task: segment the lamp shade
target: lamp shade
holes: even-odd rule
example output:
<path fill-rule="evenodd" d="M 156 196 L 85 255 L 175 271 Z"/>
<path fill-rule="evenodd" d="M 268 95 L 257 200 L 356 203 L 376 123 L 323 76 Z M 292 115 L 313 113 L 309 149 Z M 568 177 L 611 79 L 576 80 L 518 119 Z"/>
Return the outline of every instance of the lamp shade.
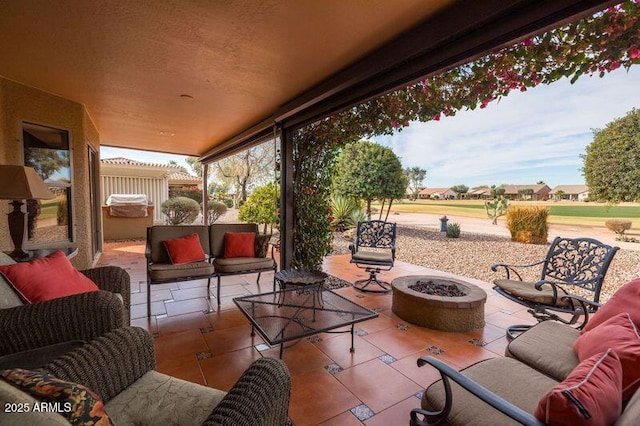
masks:
<path fill-rule="evenodd" d="M 55 198 L 55 196 L 32 167 L 12 165 L 0 165 L 0 199 L 16 200 L 33 199 L 50 199 Z"/>

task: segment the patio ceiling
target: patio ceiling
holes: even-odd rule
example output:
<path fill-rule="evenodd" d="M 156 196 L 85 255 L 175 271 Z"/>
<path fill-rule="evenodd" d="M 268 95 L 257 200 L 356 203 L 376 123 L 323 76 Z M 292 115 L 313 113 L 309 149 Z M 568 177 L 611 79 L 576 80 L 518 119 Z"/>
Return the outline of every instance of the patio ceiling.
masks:
<path fill-rule="evenodd" d="M 379 94 L 416 79 L 572 17 L 589 12 L 614 2 L 598 0 L 401 0 L 261 0 L 199 1 L 169 0 L 154 2 L 68 0 L 63 2 L 29 0 L 5 0 L 0 3 L 0 76 L 85 104 L 100 133 L 102 145 L 215 157 L 231 151 L 227 147 L 245 142 L 277 121 L 293 125 Z"/>

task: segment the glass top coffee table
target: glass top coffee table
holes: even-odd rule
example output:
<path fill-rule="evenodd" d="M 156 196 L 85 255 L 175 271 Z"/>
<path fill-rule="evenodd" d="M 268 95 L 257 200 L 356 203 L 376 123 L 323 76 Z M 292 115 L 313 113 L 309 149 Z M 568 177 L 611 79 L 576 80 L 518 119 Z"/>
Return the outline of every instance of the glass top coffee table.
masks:
<path fill-rule="evenodd" d="M 297 288 L 292 288 L 274 292 L 234 298 L 235 303 L 252 324 L 252 336 L 256 330 L 267 343 L 272 346 L 280 343 L 280 357 L 282 357 L 284 343 L 320 333 L 326 332 L 350 325 L 351 339 L 351 346 L 350 351 L 354 353 L 354 324 L 378 317 L 377 313 L 353 302 L 329 290 L 319 292 L 313 289 Z"/>

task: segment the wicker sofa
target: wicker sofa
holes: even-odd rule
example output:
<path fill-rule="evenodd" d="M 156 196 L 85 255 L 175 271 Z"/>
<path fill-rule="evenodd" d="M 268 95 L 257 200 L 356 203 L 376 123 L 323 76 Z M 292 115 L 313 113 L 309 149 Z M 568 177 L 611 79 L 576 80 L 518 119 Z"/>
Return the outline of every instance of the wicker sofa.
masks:
<path fill-rule="evenodd" d="M 217 277 L 217 301 L 220 306 L 220 281 L 222 276 L 240 274 L 257 273 L 259 281 L 261 272 L 275 271 L 278 267 L 273 257 L 244 257 L 229 259 L 223 259 L 224 249 L 224 236 L 226 232 L 252 232 L 258 235 L 258 226 L 254 223 L 221 223 L 208 226 L 200 225 L 175 226 L 169 225 L 160 225 L 147 228 L 147 241 L 145 253 L 147 261 L 147 288 L 148 316 L 151 315 L 150 289 L 152 285 L 200 279 L 207 279 L 207 289 L 209 293 L 212 278 Z M 187 236 L 194 233 L 198 235 L 201 247 L 206 256 L 206 260 L 184 264 L 172 264 L 163 241 Z"/>
<path fill-rule="evenodd" d="M 114 266 L 107 266 L 80 271 L 95 282 L 100 291 L 78 294 L 34 304 L 23 304 L 4 279 L 0 276 L 0 351 L 0 357 L 4 358 L 15 353 L 16 359 L 20 359 L 22 352 L 53 345 L 90 340 L 114 329 L 129 325 L 130 321 L 130 277 L 124 269 Z M 12 263 L 11 259 L 1 258 L 3 264 Z M 61 345 L 60 350 L 65 352 L 70 346 Z M 55 352 L 50 352 L 44 356 L 51 357 Z"/>
<path fill-rule="evenodd" d="M 509 425 L 514 424 L 543 425 L 533 414 L 540 399 L 552 388 L 567 378 L 580 363 L 572 344 L 582 335 L 580 330 L 559 322 L 545 321 L 534 326 L 510 342 L 506 349 L 504 358 L 494 358 L 476 363 L 459 372 L 433 357 L 423 357 L 418 360 L 418 366 L 429 364 L 439 370 L 443 379 L 432 384 L 424 393 L 420 409 L 414 409 L 411 414 L 411 426 L 434 424 L 465 425 Z M 623 408 L 622 415 L 615 421 L 616 426 L 636 426 L 640 417 L 640 390 L 637 390 Z M 615 310 L 626 312 L 624 300 L 634 304 L 640 292 L 640 279 L 629 283 L 618 292 Z M 575 296 L 568 296 L 586 303 L 596 304 Z"/>
<path fill-rule="evenodd" d="M 85 385 L 95 392 L 105 404 L 104 408 L 114 424 L 157 425 L 192 425 L 281 426 L 286 424 L 291 384 L 288 370 L 281 360 L 270 358 L 262 358 L 254 362 L 244 373 L 228 393 L 175 378 L 155 371 L 155 355 L 153 338 L 144 330 L 133 326 L 112 331 L 57 359 L 42 368 L 57 378 Z M 16 425 L 42 425 L 68 424 L 58 413 L 26 413 L 10 414 L 0 411 L 0 423 Z M 0 401 L 7 403 L 36 402 L 32 397 L 0 380 Z"/>

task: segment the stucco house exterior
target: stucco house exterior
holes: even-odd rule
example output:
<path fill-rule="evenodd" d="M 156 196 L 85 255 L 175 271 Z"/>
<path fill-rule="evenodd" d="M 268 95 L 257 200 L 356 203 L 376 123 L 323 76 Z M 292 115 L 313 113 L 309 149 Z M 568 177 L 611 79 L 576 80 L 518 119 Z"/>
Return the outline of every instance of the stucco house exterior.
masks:
<path fill-rule="evenodd" d="M 425 188 L 418 193 L 418 199 L 456 199 L 456 193 L 449 188 Z"/>
<path fill-rule="evenodd" d="M 548 185 L 544 184 L 537 184 L 533 185 L 505 185 L 505 198 L 513 200 L 519 199 L 523 199 L 533 201 L 540 201 L 548 199 L 551 189 Z M 523 195 L 523 191 L 530 191 L 530 195 Z"/>
<path fill-rule="evenodd" d="M 548 195 L 555 200 L 560 200 L 579 201 L 583 202 L 588 200 L 589 194 L 589 187 L 586 185 L 557 185 Z"/>

